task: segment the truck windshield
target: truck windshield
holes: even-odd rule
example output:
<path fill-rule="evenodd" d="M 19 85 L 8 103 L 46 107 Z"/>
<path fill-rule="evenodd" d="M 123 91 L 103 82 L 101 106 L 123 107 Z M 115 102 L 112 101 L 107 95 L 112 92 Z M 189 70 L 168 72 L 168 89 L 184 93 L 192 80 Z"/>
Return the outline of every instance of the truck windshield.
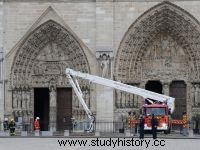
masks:
<path fill-rule="evenodd" d="M 165 108 L 146 108 L 145 110 L 145 114 L 148 115 L 150 115 L 154 114 L 155 116 L 166 115 L 166 113 Z"/>

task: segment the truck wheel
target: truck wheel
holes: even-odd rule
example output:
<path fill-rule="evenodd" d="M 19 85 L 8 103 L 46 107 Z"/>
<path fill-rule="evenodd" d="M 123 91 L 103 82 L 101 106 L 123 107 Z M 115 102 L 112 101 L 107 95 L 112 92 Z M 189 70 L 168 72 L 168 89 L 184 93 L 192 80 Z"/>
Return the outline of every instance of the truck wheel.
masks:
<path fill-rule="evenodd" d="M 168 134 L 168 130 L 166 130 L 165 129 L 164 134 Z"/>
<path fill-rule="evenodd" d="M 164 131 L 164 134 L 170 134 L 171 130 L 171 128 L 169 128 L 169 129 Z"/>

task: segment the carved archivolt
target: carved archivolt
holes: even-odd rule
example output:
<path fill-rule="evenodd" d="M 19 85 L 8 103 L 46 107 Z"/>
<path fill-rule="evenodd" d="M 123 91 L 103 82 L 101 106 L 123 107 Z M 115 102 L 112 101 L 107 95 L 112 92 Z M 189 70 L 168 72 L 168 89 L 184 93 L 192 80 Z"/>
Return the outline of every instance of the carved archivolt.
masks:
<path fill-rule="evenodd" d="M 126 83 L 131 83 L 136 81 L 141 81 L 145 79 L 156 79 L 153 77 L 160 76 L 157 78 L 164 78 L 168 77 L 170 80 L 174 80 L 178 77 L 179 79 L 186 80 L 190 80 L 195 81 L 200 79 L 199 68 L 199 57 L 200 39 L 199 22 L 193 17 L 188 13 L 179 7 L 174 5 L 169 2 L 164 2 L 158 5 L 157 5 L 146 12 L 135 21 L 130 27 L 126 33 L 121 43 L 115 59 L 114 74 L 115 72 L 116 79 Z M 177 54 L 178 60 L 175 57 L 175 53 Z M 149 72 L 148 68 L 154 69 Z M 182 75 L 181 73 L 181 69 L 184 70 Z M 183 58 L 185 58 L 185 63 L 183 62 Z M 180 70 L 174 70 L 178 68 Z M 166 70 L 167 67 L 168 73 Z M 160 67 L 157 65 L 161 65 Z"/>
<path fill-rule="evenodd" d="M 66 67 L 70 67 L 76 70 L 79 70 L 83 72 L 89 72 L 89 67 L 88 62 L 81 46 L 71 33 L 63 27 L 57 23 L 51 20 L 50 20 L 45 23 L 39 26 L 27 39 L 24 43 L 18 50 L 15 56 L 12 67 L 11 80 L 11 87 L 14 88 L 19 88 L 19 87 L 23 88 L 29 86 L 47 86 L 49 79 L 54 78 L 58 80 L 57 82 L 58 86 L 66 85 L 65 75 L 64 72 Z"/>
<path fill-rule="evenodd" d="M 17 112 L 29 112 L 27 115 L 32 113 L 33 109 L 32 103 L 33 99 L 31 96 L 31 90 L 35 87 L 63 87 L 70 86 L 66 77 L 65 72 L 65 68 L 69 67 L 76 70 L 89 73 L 90 71 L 88 62 L 85 54 L 83 48 L 77 40 L 72 33 L 62 26 L 54 21 L 50 20 L 41 25 L 32 32 L 26 39 L 19 49 L 18 49 L 14 58 L 11 70 L 10 80 L 12 91 L 13 109 L 15 117 L 16 116 L 22 115 Z M 85 90 L 84 92 L 89 104 L 89 99 L 90 89 L 88 83 L 82 80 L 81 79 L 80 86 Z M 83 109 L 75 104 L 79 102 L 74 98 L 73 103 L 73 108 L 78 108 L 81 110 Z"/>

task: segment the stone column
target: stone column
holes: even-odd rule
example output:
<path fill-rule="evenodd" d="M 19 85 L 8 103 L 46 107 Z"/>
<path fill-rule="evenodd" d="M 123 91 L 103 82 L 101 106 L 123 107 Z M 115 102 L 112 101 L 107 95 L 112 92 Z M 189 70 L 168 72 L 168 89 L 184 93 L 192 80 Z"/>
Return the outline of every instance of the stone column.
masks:
<path fill-rule="evenodd" d="M 113 130 L 113 123 L 112 125 L 114 118 L 114 113 L 113 94 L 113 90 L 112 88 L 100 85 L 97 85 L 97 86 L 96 90 L 98 91 L 97 94 L 96 105 L 97 110 L 96 121 L 96 131 L 103 132 L 112 132 Z"/>
<path fill-rule="evenodd" d="M 143 106 L 144 105 L 144 101 L 145 101 L 143 97 L 136 95 L 138 104 L 139 106 L 139 108 Z M 138 87 L 144 89 L 145 89 L 145 86 L 147 82 L 143 81 L 143 83 L 142 81 Z"/>
<path fill-rule="evenodd" d="M 194 85 L 192 83 L 188 82 L 186 83 L 187 87 L 187 94 L 186 105 L 188 120 L 192 121 L 191 120 L 193 111 L 192 110 L 192 106 L 194 106 L 194 91 L 195 93 Z"/>
<path fill-rule="evenodd" d="M 191 93 L 189 93 L 190 95 L 190 101 L 192 104 L 192 106 L 195 106 L 195 88 L 193 84 L 191 84 L 190 89 Z"/>
<path fill-rule="evenodd" d="M 108 87 L 100 85 L 96 85 L 96 91 L 98 91 L 96 95 L 96 131 L 101 132 L 112 132 L 113 130 L 114 111 L 114 104 L 113 97 L 114 99 L 113 92 L 113 88 Z M 98 50 L 100 51 L 96 51 L 96 55 L 98 62 L 99 75 L 103 77 L 104 78 L 108 78 L 108 79 L 112 78 L 111 68 L 112 64 L 113 56 L 113 52 L 109 50 L 101 49 Z"/>
<path fill-rule="evenodd" d="M 50 87 L 50 97 L 49 95 L 50 99 L 49 114 L 49 130 L 53 132 L 56 131 L 56 122 L 57 110 L 56 106 L 57 108 L 57 102 L 56 93 L 56 89 L 54 87 Z"/>
<path fill-rule="evenodd" d="M 197 84 L 195 84 L 195 95 L 194 102 L 194 106 L 198 106 L 198 102 L 199 94 L 199 85 Z"/>

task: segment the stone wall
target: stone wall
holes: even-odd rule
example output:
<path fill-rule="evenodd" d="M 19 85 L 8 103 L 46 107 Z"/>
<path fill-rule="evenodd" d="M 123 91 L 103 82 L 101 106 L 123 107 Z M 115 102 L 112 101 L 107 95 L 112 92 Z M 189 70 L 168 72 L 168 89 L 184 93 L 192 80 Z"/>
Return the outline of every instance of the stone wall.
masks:
<path fill-rule="evenodd" d="M 22 43 L 27 39 L 28 35 L 32 33 L 33 29 L 39 26 L 50 18 L 64 26 L 66 25 L 70 31 L 76 37 L 83 47 L 85 53 L 89 62 L 91 74 L 101 75 L 99 70 L 101 70 L 98 57 L 95 53 L 100 53 L 100 55 L 109 51 L 109 55 L 114 55 L 114 59 L 110 60 L 109 68 L 110 70 L 109 77 L 113 78 L 115 59 L 121 43 L 126 34 L 131 30 L 135 30 L 135 28 L 129 28 L 137 21 L 140 16 L 153 7 L 164 0 L 108 0 L 110 1 L 102 0 L 78 0 L 74 1 L 70 0 L 65 1 L 63 0 L 58 1 L 54 0 L 48 0 L 41 2 L 38 0 L 20 0 L 16 1 L 12 0 L 7 0 L 0 3 L 0 49 L 4 50 L 4 54 L 6 55 L 6 61 L 4 70 L 5 80 L 7 80 L 5 87 L 6 101 L 5 105 L 7 114 L 12 114 L 12 94 L 10 86 L 10 81 L 11 67 L 17 51 Z M 172 3 L 180 7 L 191 14 L 196 20 L 200 21 L 200 1 L 194 1 L 190 0 L 186 1 L 176 0 L 171 0 Z M 94 90 L 91 96 L 93 100 L 93 105 L 95 110 L 95 104 L 96 96 L 101 95 L 100 91 L 95 91 L 96 86 L 92 86 Z M 3 89 L 1 90 L 0 113 L 4 106 L 3 101 Z M 133 83 L 133 85 L 139 86 L 144 88 L 144 83 Z M 132 109 L 128 108 L 121 111 L 125 114 Z M 121 94 L 125 97 L 133 97 L 133 95 L 125 95 Z M 52 12 L 47 11 L 50 5 L 52 9 Z M 193 22 L 192 23 L 199 31 L 199 27 Z M 132 105 L 138 105 L 133 102 Z M 192 102 L 188 100 L 188 104 Z M 109 98 L 113 99 L 115 96 Z M 134 109 L 138 110 L 138 107 Z M 198 84 L 196 83 L 191 86 Z M 189 106 L 188 110 L 191 109 Z"/>
<path fill-rule="evenodd" d="M 2 61 L 3 63 L 3 58 L 4 54 L 3 52 L 4 48 L 3 39 L 3 34 L 4 30 L 3 32 L 4 20 L 4 11 L 3 4 L 4 3 L 0 2 L 0 123 L 3 119 L 4 113 L 4 86 L 3 82 L 4 84 L 3 79 L 3 65 Z M 0 127 L 1 129 L 1 124 Z"/>

